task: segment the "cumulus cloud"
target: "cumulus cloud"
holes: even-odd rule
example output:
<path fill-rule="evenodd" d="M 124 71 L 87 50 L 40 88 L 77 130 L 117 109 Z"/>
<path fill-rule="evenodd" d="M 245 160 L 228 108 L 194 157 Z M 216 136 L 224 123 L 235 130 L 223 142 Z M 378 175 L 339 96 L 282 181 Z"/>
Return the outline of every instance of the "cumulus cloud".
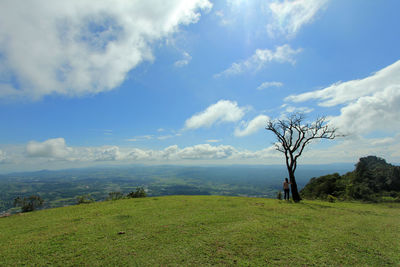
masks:
<path fill-rule="evenodd" d="M 180 148 L 176 145 L 170 146 L 161 150 L 157 150 L 134 148 L 121 148 L 117 146 L 85 147 L 68 147 L 63 138 L 56 138 L 40 142 L 30 141 L 26 147 L 27 154 L 30 158 L 34 157 L 49 160 L 62 160 L 72 162 L 87 162 L 108 161 L 112 162 L 147 161 L 154 161 L 158 162 L 163 161 L 205 160 L 228 159 L 238 159 L 242 157 L 249 158 L 258 155 L 248 151 L 241 152 L 229 145 L 219 145 L 215 146 L 208 144 L 201 144 Z M 5 159 L 5 153 L 0 150 L 0 160 Z"/>
<path fill-rule="evenodd" d="M 88 156 L 85 160 L 96 161 L 113 161 L 123 159 L 119 147 L 115 146 L 104 146 L 106 147 L 94 148 L 90 148 L 85 151 L 89 151 Z M 76 150 L 76 154 L 80 155 L 82 159 L 86 156 L 81 152 L 82 151 Z"/>
<path fill-rule="evenodd" d="M 26 152 L 29 157 L 46 158 L 52 160 L 81 161 L 111 161 L 120 160 L 126 157 L 120 151 L 118 146 L 85 147 L 71 147 L 67 146 L 64 138 L 54 138 L 42 142 L 32 141 L 27 144 L 26 148 Z"/>
<path fill-rule="evenodd" d="M 91 166 L 98 165 L 100 161 L 109 164 L 121 164 L 144 163 L 163 164 L 167 163 L 180 164 L 201 162 L 205 163 L 226 164 L 236 163 L 245 164 L 245 163 L 283 164 L 284 160 L 283 154 L 275 150 L 274 145 L 254 151 L 239 149 L 231 145 L 222 145 L 200 144 L 183 147 L 176 145 L 169 146 L 163 149 L 149 149 L 113 146 L 87 147 L 76 146 L 72 147 L 67 146 L 61 137 L 59 141 L 52 139 L 36 144 L 43 145 L 40 149 L 31 146 L 32 142 L 25 146 L 25 154 L 23 147 L 14 146 L 2 147 L 0 151 L 0 161 L 2 165 L 2 170 L 14 171 L 23 169 L 66 168 L 81 166 Z M 318 142 L 311 144 L 301 158 L 301 163 L 313 164 L 320 163 L 345 162 L 356 162 L 359 157 L 370 155 L 378 155 L 392 162 L 398 162 L 400 158 L 400 149 L 399 134 L 381 138 L 366 138 L 359 136 L 335 140 L 327 146 L 320 147 Z M 30 147 L 31 155 L 26 152 L 28 146 Z M 58 150 L 65 151 L 60 153 Z"/>
<path fill-rule="evenodd" d="M 136 148 L 133 148 L 126 154 L 125 159 L 130 160 L 140 161 L 141 160 L 151 160 L 153 156 L 153 151 L 149 150 L 140 149 Z"/>
<path fill-rule="evenodd" d="M 289 44 L 284 44 L 284 45 L 276 47 L 275 51 L 267 49 L 257 49 L 253 55 L 249 58 L 242 62 L 234 63 L 227 69 L 218 74 L 213 76 L 217 78 L 223 76 L 228 76 L 237 75 L 249 71 L 257 71 L 261 69 L 268 63 L 272 62 L 285 63 L 287 62 L 293 64 L 295 63 L 294 55 L 298 54 L 302 51 L 300 48 L 295 50 L 291 48 Z"/>
<path fill-rule="evenodd" d="M 286 0 L 279 2 L 273 2 L 269 4 L 269 8 L 272 14 L 273 21 L 267 25 L 267 29 L 270 36 L 274 37 L 278 35 L 283 35 L 289 37 L 289 38 L 295 36 L 298 31 L 305 25 L 311 23 L 314 19 L 317 13 L 326 6 L 328 0 Z"/>
<path fill-rule="evenodd" d="M 341 104 L 345 104 L 358 99 L 361 97 L 370 95 L 394 85 L 400 85 L 400 60 L 390 65 L 367 77 L 362 79 L 353 80 L 345 82 L 338 82 L 328 87 L 318 90 L 296 95 L 291 95 L 285 98 L 285 101 L 300 102 L 311 100 L 319 100 L 319 106 L 329 107 Z"/>
<path fill-rule="evenodd" d="M 182 159 L 220 159 L 227 158 L 233 155 L 236 151 L 235 147 L 222 145 L 216 146 L 212 146 L 209 144 L 200 144 L 191 147 L 187 147 L 179 151 L 178 152 L 178 157 Z"/>
<path fill-rule="evenodd" d="M 279 87 L 283 86 L 283 83 L 279 82 L 273 81 L 271 82 L 263 82 L 259 87 L 258 85 L 257 90 L 262 90 L 272 87 Z"/>
<path fill-rule="evenodd" d="M 194 115 L 185 122 L 185 129 L 195 129 L 203 127 L 209 127 L 216 123 L 229 122 L 235 122 L 239 120 L 244 116 L 246 109 L 245 107 L 239 107 L 237 102 L 226 100 L 221 100 L 216 103 L 210 106 L 205 110 L 199 113 Z"/>
<path fill-rule="evenodd" d="M 57 158 L 65 158 L 72 152 L 72 148 L 66 146 L 66 142 L 65 142 L 64 138 L 56 138 L 52 139 L 49 139 L 43 142 L 39 142 L 33 141 L 29 142 L 27 146 L 26 147 L 26 151 L 29 157 L 34 157 Z"/>
<path fill-rule="evenodd" d="M 190 61 L 192 58 L 190 54 L 186 52 L 183 52 L 183 57 L 182 59 L 175 62 L 174 65 L 176 67 L 182 67 L 188 65 Z"/>
<path fill-rule="evenodd" d="M 382 90 L 377 92 L 370 96 L 365 96 L 361 97 L 356 101 L 347 105 L 341 109 L 341 115 L 331 118 L 331 123 L 339 128 L 343 132 L 347 134 L 365 134 L 376 131 L 393 132 L 398 132 L 400 129 L 400 84 L 387 87 Z"/>
<path fill-rule="evenodd" d="M 0 1 L 0 64 L 2 71 L 0 90 L 0 97 L 17 97 L 22 96 L 37 99 L 47 95 L 56 94 L 71 96 L 80 96 L 112 90 L 123 82 L 128 72 L 143 61 L 149 61 L 153 60 L 151 45 L 155 42 L 172 34 L 178 30 L 179 26 L 197 22 L 200 17 L 200 11 L 209 9 L 213 6 L 208 0 L 134 1 L 79 0 L 63 1 L 40 0 L 36 1 Z"/>
<path fill-rule="evenodd" d="M 400 153 L 399 155 L 400 148 L 399 135 L 391 137 L 377 138 L 366 138 L 358 136 L 354 136 L 351 138 L 347 138 L 339 139 L 330 146 L 322 149 L 318 149 L 317 144 L 304 153 L 301 160 L 305 162 L 325 163 L 342 162 L 356 162 L 360 157 L 364 157 L 370 155 L 376 155 L 384 158 L 389 161 L 398 162 L 400 158 Z"/>
<path fill-rule="evenodd" d="M 240 127 L 237 127 L 234 132 L 235 136 L 240 137 L 247 136 L 252 134 L 260 130 L 260 129 L 264 129 L 266 125 L 268 120 L 270 119 L 268 116 L 264 115 L 259 115 L 251 120 L 250 122 L 242 122 Z"/>
<path fill-rule="evenodd" d="M 343 132 L 349 134 L 365 134 L 376 131 L 394 132 L 400 130 L 400 122 L 398 118 L 400 117 L 400 60 L 393 64 L 377 72 L 366 78 L 344 82 L 339 82 L 321 90 L 313 91 L 298 95 L 293 95 L 286 98 L 286 101 L 300 102 L 314 99 L 320 101 L 318 105 L 329 107 L 343 104 L 340 115 L 331 118 L 331 123 L 338 127 Z"/>

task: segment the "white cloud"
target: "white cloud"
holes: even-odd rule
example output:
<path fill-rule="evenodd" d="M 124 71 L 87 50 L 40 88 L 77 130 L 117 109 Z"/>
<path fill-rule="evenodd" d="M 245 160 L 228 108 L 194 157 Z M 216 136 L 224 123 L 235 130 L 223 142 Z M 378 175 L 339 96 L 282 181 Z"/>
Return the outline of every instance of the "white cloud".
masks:
<path fill-rule="evenodd" d="M 216 139 L 210 139 L 205 141 L 208 143 L 217 143 L 221 141 L 222 140 Z"/>
<path fill-rule="evenodd" d="M 190 54 L 186 52 L 183 52 L 183 59 L 176 61 L 174 64 L 175 67 L 182 67 L 188 65 L 192 58 Z"/>
<path fill-rule="evenodd" d="M 58 159 L 56 160 L 77 161 L 110 161 L 119 160 L 123 158 L 122 154 L 117 146 L 88 147 L 71 147 L 67 146 L 64 138 L 56 138 L 52 139 L 49 139 L 43 142 L 32 141 L 27 144 L 26 149 L 27 155 L 30 157 L 46 158 L 51 160 Z"/>
<path fill-rule="evenodd" d="M 40 142 L 32 141 L 27 144 L 26 151 L 28 155 L 28 156 L 35 157 L 58 158 L 64 158 L 68 156 L 72 151 L 71 147 L 67 147 L 64 138 L 55 138 L 53 139 L 49 139 L 43 142 Z"/>
<path fill-rule="evenodd" d="M 295 62 L 294 56 L 302 51 L 300 48 L 295 50 L 291 48 L 289 44 L 284 44 L 284 45 L 276 47 L 275 51 L 267 49 L 257 49 L 253 55 L 249 58 L 244 61 L 237 63 L 233 63 L 229 68 L 218 74 L 213 76 L 217 78 L 223 76 L 227 76 L 236 75 L 244 72 L 251 71 L 257 71 L 263 68 L 267 63 L 272 62 L 284 63 L 287 62 L 294 64 Z"/>
<path fill-rule="evenodd" d="M 117 160 L 121 158 L 121 154 L 119 150 L 119 147 L 115 146 L 110 146 L 112 147 L 106 147 L 94 150 L 94 156 L 93 160 L 100 161 L 110 161 Z"/>
<path fill-rule="evenodd" d="M 243 122 L 242 120 L 241 126 L 236 128 L 234 134 L 239 137 L 247 136 L 252 134 L 260 130 L 265 128 L 267 123 L 270 118 L 268 116 L 264 115 L 259 115 L 251 120 L 250 122 Z"/>
<path fill-rule="evenodd" d="M 400 85 L 400 60 L 363 79 L 353 80 L 345 82 L 338 82 L 326 88 L 320 90 L 312 91 L 297 95 L 290 95 L 284 101 L 302 102 L 310 100 L 320 100 L 319 105 L 327 107 L 335 106 L 341 104 L 345 104 L 358 99 L 363 96 L 367 96 L 395 85 Z"/>
<path fill-rule="evenodd" d="M 31 142 L 26 146 L 2 146 L 0 152 L 2 168 L 0 172 L 29 170 L 67 168 L 100 165 L 102 161 L 111 164 L 124 164 L 141 163 L 164 164 L 170 163 L 175 164 L 196 164 L 200 163 L 225 164 L 284 164 L 284 156 L 272 146 L 253 151 L 238 149 L 231 145 L 220 145 L 200 144 L 181 148 L 177 145 L 173 145 L 160 150 L 113 146 L 87 147 L 67 147 L 63 138 L 57 138 L 62 140 L 50 139 L 41 143 L 42 148 L 34 148 L 30 146 Z M 378 138 L 366 138 L 358 136 L 337 139 L 323 146 L 316 142 L 307 147 L 300 160 L 300 164 L 318 164 L 338 162 L 355 162 L 361 157 L 369 155 L 376 155 L 384 158 L 391 162 L 400 162 L 400 134 Z M 29 145 L 33 150 L 31 156 L 26 152 Z"/>
<path fill-rule="evenodd" d="M 0 1 L 0 64 L 2 71 L 2 84 L 0 84 L 0 97 L 17 97 L 22 96 L 37 99 L 47 95 L 56 94 L 71 96 L 83 96 L 111 90 L 121 84 L 129 71 L 145 60 L 152 61 L 151 45 L 156 41 L 169 36 L 178 30 L 179 26 L 197 22 L 200 17 L 199 11 L 211 9 L 212 5 L 208 0 L 134 1 L 104 1 L 79 0 L 61 1 L 40 0 L 36 1 Z"/>
<path fill-rule="evenodd" d="M 215 12 L 215 14 L 219 19 L 219 21 L 222 26 L 226 26 L 227 25 L 232 24 L 233 21 L 227 18 L 224 12 L 225 11 L 219 10 Z"/>
<path fill-rule="evenodd" d="M 6 160 L 6 153 L 1 150 L 0 151 L 0 163 L 7 161 Z"/>
<path fill-rule="evenodd" d="M 366 78 L 357 80 L 353 80 L 341 83 L 337 83 L 321 90 L 313 91 L 298 95 L 293 95 L 286 98 L 286 101 L 300 102 L 314 99 L 320 100 L 319 105 L 329 107 L 344 104 L 345 106 L 341 108 L 341 115 L 330 118 L 332 124 L 338 127 L 341 132 L 348 134 L 360 134 L 362 135 L 376 131 L 395 132 L 400 130 L 400 93 L 400 60 L 393 64 L 377 72 Z"/>
<path fill-rule="evenodd" d="M 181 160 L 196 160 L 219 159 L 224 159 L 236 157 L 240 157 L 240 153 L 234 147 L 227 145 L 223 145 L 213 146 L 209 144 L 201 144 L 185 147 L 181 149 L 176 145 L 170 146 L 162 150 L 156 150 L 133 148 L 121 148 L 117 146 L 85 147 L 68 147 L 65 142 L 64 138 L 56 138 L 47 140 L 43 142 L 37 142 L 33 141 L 28 143 L 26 147 L 27 155 L 31 158 L 44 158 L 47 160 L 62 160 L 72 162 L 85 162 L 108 161 L 144 161 Z M 0 150 L 0 160 L 3 158 L 4 152 Z"/>
<path fill-rule="evenodd" d="M 235 147 L 229 146 L 220 145 L 218 146 L 212 146 L 208 144 L 201 144 L 190 147 L 187 147 L 183 149 L 178 151 L 178 157 L 181 159 L 219 159 L 228 158 L 233 155 L 236 151 Z"/>
<path fill-rule="evenodd" d="M 328 0 L 283 0 L 285 1 L 276 2 L 276 1 L 269 4 L 269 7 L 272 13 L 273 21 L 267 25 L 267 29 L 270 36 L 274 37 L 277 35 L 283 35 L 289 37 L 289 38 L 295 36 L 298 31 L 305 25 L 311 23 L 314 19 L 319 10 L 325 7 Z"/>
<path fill-rule="evenodd" d="M 151 160 L 153 155 L 153 151 L 149 150 L 145 150 L 136 148 L 134 148 L 127 154 L 126 159 L 131 160 L 139 160 L 137 161 L 144 160 Z"/>
<path fill-rule="evenodd" d="M 224 10 L 218 10 L 214 13 L 215 15 L 218 19 L 221 26 L 235 26 L 238 22 L 242 16 L 248 16 L 249 11 L 258 3 L 250 1 L 242 0 L 228 0 L 223 2 L 225 2 L 225 5 L 223 9 Z"/>
<path fill-rule="evenodd" d="M 164 140 L 169 139 L 174 137 L 174 135 L 165 135 L 161 136 L 158 136 L 157 139 L 160 140 Z"/>
<path fill-rule="evenodd" d="M 140 136 L 136 136 L 132 138 L 126 139 L 126 141 L 134 142 L 141 141 L 149 140 L 154 139 L 154 135 L 144 135 Z"/>
<path fill-rule="evenodd" d="M 285 113 L 293 113 L 297 112 L 307 114 L 307 113 L 311 113 L 314 109 L 313 108 L 303 107 L 296 107 L 289 105 L 284 104 L 282 107 L 285 108 Z"/>
<path fill-rule="evenodd" d="M 195 115 L 194 115 L 185 122 L 185 129 L 195 129 L 203 127 L 209 127 L 216 123 L 229 122 L 235 122 L 241 119 L 245 112 L 246 108 L 238 106 L 237 102 L 226 100 L 221 100 L 216 103 L 210 106 L 205 110 Z"/>
<path fill-rule="evenodd" d="M 349 137 L 337 139 L 331 146 L 320 149 L 318 148 L 317 144 L 311 145 L 304 154 L 301 159 L 302 162 L 321 163 L 346 162 L 357 162 L 360 157 L 364 157 L 370 155 L 375 155 L 384 158 L 390 162 L 399 162 L 400 158 L 400 153 L 399 155 L 400 148 L 399 135 L 394 137 L 374 138 L 365 138 L 358 136 Z"/>
<path fill-rule="evenodd" d="M 279 87 L 283 86 L 283 83 L 274 81 L 270 82 L 263 82 L 259 87 L 258 85 L 257 90 L 263 90 L 270 87 Z"/>
<path fill-rule="evenodd" d="M 400 131 L 400 84 L 387 87 L 382 90 L 377 92 L 370 96 L 362 96 L 356 101 L 347 105 L 341 109 L 341 115 L 331 118 L 331 123 L 339 128 L 343 132 L 347 134 L 359 134 L 363 135 L 371 132 L 382 131 L 391 133 Z"/>

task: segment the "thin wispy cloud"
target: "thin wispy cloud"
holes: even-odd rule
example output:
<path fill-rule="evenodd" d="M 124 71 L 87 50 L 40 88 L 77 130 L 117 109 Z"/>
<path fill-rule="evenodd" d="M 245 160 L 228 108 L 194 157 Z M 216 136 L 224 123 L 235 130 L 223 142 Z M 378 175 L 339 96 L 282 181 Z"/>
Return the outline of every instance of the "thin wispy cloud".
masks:
<path fill-rule="evenodd" d="M 288 63 L 295 64 L 296 60 L 295 60 L 294 56 L 302 51 L 302 49 L 293 49 L 287 44 L 280 46 L 276 47 L 275 50 L 263 49 L 257 49 L 253 55 L 249 58 L 241 62 L 234 63 L 227 69 L 213 76 L 217 78 L 224 76 L 231 76 L 240 74 L 244 72 L 251 72 L 258 71 L 266 66 L 270 62 L 284 63 Z"/>
<path fill-rule="evenodd" d="M 140 136 L 136 136 L 132 138 L 126 139 L 126 141 L 133 142 L 143 141 L 150 140 L 155 138 L 154 135 L 144 135 Z"/>
<path fill-rule="evenodd" d="M 183 52 L 182 57 L 183 57 L 182 59 L 175 62 L 174 65 L 176 67 L 182 67 L 188 65 L 192 58 L 190 54 L 186 52 Z"/>
<path fill-rule="evenodd" d="M 283 85 L 283 83 L 281 82 L 271 81 L 273 82 L 264 82 L 259 86 L 255 89 L 259 90 L 263 90 L 271 87 L 282 87 Z"/>
<path fill-rule="evenodd" d="M 269 4 L 269 8 L 271 12 L 273 21 L 267 25 L 268 34 L 272 37 L 276 37 L 278 35 L 282 35 L 290 38 L 295 36 L 303 26 L 312 22 L 313 22 L 318 12 L 324 8 L 328 2 L 328 0 L 285 0 L 280 2 L 273 2 Z"/>
<path fill-rule="evenodd" d="M 283 108 L 284 108 L 284 114 L 287 113 L 301 113 L 305 114 L 310 113 L 315 110 L 313 108 L 305 107 L 296 107 L 291 105 L 285 104 L 284 104 L 280 107 Z"/>
<path fill-rule="evenodd" d="M 165 135 L 161 136 L 158 136 L 157 139 L 160 140 L 164 140 L 169 139 L 174 137 L 174 135 Z"/>
<path fill-rule="evenodd" d="M 205 141 L 208 143 L 217 143 L 222 141 L 219 139 L 210 139 Z"/>

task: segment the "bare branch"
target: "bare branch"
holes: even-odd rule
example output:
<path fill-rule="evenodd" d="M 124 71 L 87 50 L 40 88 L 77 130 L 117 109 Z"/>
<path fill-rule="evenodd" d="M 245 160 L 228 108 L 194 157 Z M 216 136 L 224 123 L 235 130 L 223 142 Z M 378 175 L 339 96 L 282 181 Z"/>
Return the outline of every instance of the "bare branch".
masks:
<path fill-rule="evenodd" d="M 327 124 L 325 117 L 318 117 L 314 122 L 310 123 L 304 122 L 305 118 L 304 114 L 298 113 L 293 113 L 285 119 L 281 119 L 267 122 L 266 130 L 272 131 L 275 135 L 277 139 L 275 146 L 276 150 L 282 152 L 285 156 L 285 160 L 291 183 L 293 200 L 296 202 L 302 200 L 298 192 L 294 174 L 297 167 L 297 160 L 302 154 L 306 146 L 311 143 L 315 139 L 334 139 L 340 136 L 336 134 L 337 129 Z"/>
<path fill-rule="evenodd" d="M 304 122 L 305 118 L 304 114 L 300 113 L 295 113 L 290 115 L 287 119 L 281 119 L 274 121 L 268 121 L 266 129 L 273 132 L 276 136 L 279 144 L 275 146 L 277 150 L 285 154 L 287 161 L 287 167 L 294 171 L 297 166 L 297 160 L 302 154 L 306 146 L 315 139 L 334 139 L 337 137 L 336 133 L 337 129 L 326 124 L 326 117 L 318 117 L 314 122 L 310 123 Z"/>

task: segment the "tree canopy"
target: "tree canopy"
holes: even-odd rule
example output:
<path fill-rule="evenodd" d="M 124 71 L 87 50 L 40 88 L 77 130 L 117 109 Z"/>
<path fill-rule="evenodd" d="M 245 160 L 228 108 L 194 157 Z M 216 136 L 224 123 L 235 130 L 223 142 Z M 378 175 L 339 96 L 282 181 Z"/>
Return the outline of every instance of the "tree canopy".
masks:
<path fill-rule="evenodd" d="M 355 170 L 347 173 L 341 176 L 337 173 L 323 176 L 316 178 L 312 178 L 306 186 L 301 191 L 301 195 L 306 198 L 313 199 L 325 199 L 330 195 L 341 199 L 371 201 L 400 201 L 400 166 L 395 166 L 387 163 L 384 159 L 374 156 L 369 156 L 361 158 L 355 166 Z"/>
<path fill-rule="evenodd" d="M 336 129 L 328 125 L 325 117 L 320 117 L 312 122 L 305 122 L 305 115 L 301 113 L 293 113 L 286 118 L 268 121 L 267 124 L 266 129 L 274 133 L 277 139 L 275 145 L 276 149 L 285 155 L 285 161 L 290 179 L 292 195 L 293 200 L 296 202 L 302 200 L 298 192 L 295 174 L 298 159 L 302 154 L 306 146 L 316 139 L 334 139 L 336 136 Z"/>

